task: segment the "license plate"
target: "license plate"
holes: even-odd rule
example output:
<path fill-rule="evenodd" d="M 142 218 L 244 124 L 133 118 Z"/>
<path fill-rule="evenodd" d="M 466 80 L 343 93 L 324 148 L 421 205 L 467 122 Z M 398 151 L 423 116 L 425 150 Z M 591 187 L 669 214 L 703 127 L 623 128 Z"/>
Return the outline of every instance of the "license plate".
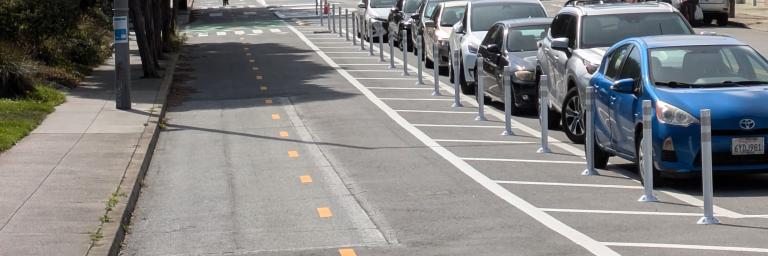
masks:
<path fill-rule="evenodd" d="M 746 138 L 732 138 L 732 155 L 760 155 L 765 153 L 764 137 L 748 137 Z"/>

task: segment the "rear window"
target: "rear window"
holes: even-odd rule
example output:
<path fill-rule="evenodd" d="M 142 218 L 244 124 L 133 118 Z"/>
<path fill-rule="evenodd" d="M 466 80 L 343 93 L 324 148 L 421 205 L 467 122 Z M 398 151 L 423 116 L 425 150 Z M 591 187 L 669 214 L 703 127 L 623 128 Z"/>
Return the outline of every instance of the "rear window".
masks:
<path fill-rule="evenodd" d="M 470 18 L 471 27 L 472 31 L 488 31 L 492 25 L 501 20 L 540 17 L 546 17 L 546 13 L 540 4 L 526 3 L 517 3 L 502 2 L 498 3 L 494 3 L 474 4 L 471 9 L 472 14 Z"/>
<path fill-rule="evenodd" d="M 394 6 L 396 1 L 394 0 L 370 0 L 370 7 L 373 8 L 386 8 Z"/>
<path fill-rule="evenodd" d="M 538 41 L 542 40 L 546 36 L 549 25 L 540 25 L 536 26 L 531 26 L 512 28 L 509 29 L 507 37 L 507 48 L 509 52 L 515 52 L 534 51 L 538 49 Z"/>
<path fill-rule="evenodd" d="M 693 33 L 679 14 L 675 13 L 629 13 L 627 14 L 601 15 L 595 16 L 583 16 L 582 21 L 581 48 L 609 47 L 618 42 L 624 39 L 632 37 L 678 34 L 691 34 Z"/>

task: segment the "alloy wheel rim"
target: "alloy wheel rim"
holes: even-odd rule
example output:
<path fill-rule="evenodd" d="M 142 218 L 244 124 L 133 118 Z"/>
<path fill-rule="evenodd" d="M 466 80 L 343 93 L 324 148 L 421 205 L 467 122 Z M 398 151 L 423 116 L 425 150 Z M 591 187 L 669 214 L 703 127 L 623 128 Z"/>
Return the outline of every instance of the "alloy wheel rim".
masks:
<path fill-rule="evenodd" d="M 570 133 L 574 135 L 581 136 L 584 134 L 583 113 L 580 102 L 578 96 L 571 98 L 566 105 L 565 113 L 565 117 L 566 125 Z"/>

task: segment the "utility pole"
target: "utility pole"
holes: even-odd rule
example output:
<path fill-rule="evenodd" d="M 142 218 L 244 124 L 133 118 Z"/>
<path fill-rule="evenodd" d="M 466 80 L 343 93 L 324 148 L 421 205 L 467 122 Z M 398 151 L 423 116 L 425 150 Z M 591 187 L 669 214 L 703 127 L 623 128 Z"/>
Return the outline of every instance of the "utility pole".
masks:
<path fill-rule="evenodd" d="M 115 57 L 115 90 L 116 108 L 123 110 L 131 110 L 130 62 L 128 26 L 129 0 L 114 0 L 113 18 Z"/>

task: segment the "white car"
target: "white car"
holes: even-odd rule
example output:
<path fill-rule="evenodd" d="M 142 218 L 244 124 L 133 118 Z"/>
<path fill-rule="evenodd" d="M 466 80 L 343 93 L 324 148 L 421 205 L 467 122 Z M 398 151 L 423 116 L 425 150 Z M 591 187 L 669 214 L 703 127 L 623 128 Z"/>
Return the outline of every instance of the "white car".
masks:
<path fill-rule="evenodd" d="M 369 40 L 368 36 L 370 30 L 372 37 L 378 38 L 381 34 L 386 41 L 387 39 L 387 25 L 388 17 L 392 8 L 395 4 L 397 0 L 363 0 L 357 4 L 358 23 L 360 36 Z"/>
<path fill-rule="evenodd" d="M 455 49 L 460 49 L 461 54 L 460 63 L 460 68 L 462 72 L 458 73 L 462 91 L 466 94 L 471 94 L 475 92 L 476 57 L 478 48 L 481 42 L 485 37 L 486 33 L 490 27 L 498 21 L 512 19 L 542 17 L 547 17 L 547 13 L 539 0 L 479 0 L 468 2 L 463 19 L 454 25 L 449 40 L 449 45 L 451 52 Z M 456 78 L 453 71 L 452 56 L 451 57 L 450 73 L 452 79 Z"/>
<path fill-rule="evenodd" d="M 720 26 L 725 26 L 728 24 L 730 8 L 729 0 L 701 0 L 699 3 L 704 15 L 703 21 L 705 25 L 711 24 L 712 20 L 717 20 L 717 24 Z"/>

